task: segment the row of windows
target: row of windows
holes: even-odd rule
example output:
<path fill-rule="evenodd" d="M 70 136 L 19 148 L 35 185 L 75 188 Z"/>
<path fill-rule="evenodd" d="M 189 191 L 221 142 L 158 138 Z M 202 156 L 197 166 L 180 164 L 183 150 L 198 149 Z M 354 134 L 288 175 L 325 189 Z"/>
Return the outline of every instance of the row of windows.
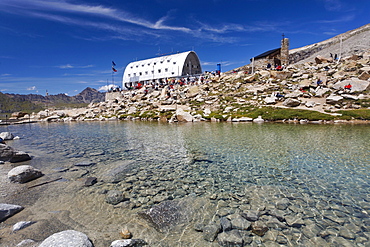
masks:
<path fill-rule="evenodd" d="M 150 62 L 146 65 L 150 66 L 152 64 Z M 153 64 L 153 66 L 157 64 L 155 61 Z M 146 66 L 144 65 L 146 64 L 141 64 L 142 67 Z M 173 63 L 175 66 L 176 62 L 176 61 L 174 61 Z M 160 61 L 161 65 L 164 61 Z M 138 66 L 140 65 L 136 65 L 136 68 L 140 67 Z M 134 66 L 129 67 L 132 69 L 133 69 Z M 167 60 L 167 62 L 170 62 L 170 60 Z"/>
<path fill-rule="evenodd" d="M 143 75 L 143 72 L 140 72 L 138 73 L 140 77 L 141 76 Z M 160 73 L 163 71 L 160 69 L 158 69 L 158 73 Z M 145 71 L 145 75 L 147 75 L 150 73 L 147 71 Z M 168 68 L 165 68 L 164 71 L 167 72 L 168 72 Z M 137 76 L 137 73 L 133 73 L 133 76 Z M 151 74 L 154 74 L 154 70 L 153 71 L 152 69 Z M 172 75 L 176 74 L 174 73 L 176 72 L 171 72 Z M 131 77 L 131 74 L 128 74 L 128 77 Z"/>

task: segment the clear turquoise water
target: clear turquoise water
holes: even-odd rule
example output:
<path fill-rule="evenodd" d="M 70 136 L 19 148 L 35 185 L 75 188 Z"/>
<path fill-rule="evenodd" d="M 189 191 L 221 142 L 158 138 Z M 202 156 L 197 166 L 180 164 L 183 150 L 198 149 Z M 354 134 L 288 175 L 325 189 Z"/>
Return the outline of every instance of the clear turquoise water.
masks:
<path fill-rule="evenodd" d="M 9 141 L 8 144 L 20 150 L 28 152 L 34 156 L 30 164 L 47 173 L 51 173 L 60 167 L 67 167 L 81 161 L 89 160 L 98 163 L 94 168 L 95 176 L 108 169 L 111 164 L 124 159 L 135 160 L 145 181 L 152 187 L 165 186 L 171 187 L 170 183 L 181 183 L 180 189 L 173 192 L 174 198 L 196 193 L 199 197 L 208 194 L 243 194 L 245 187 L 254 185 L 269 186 L 283 186 L 317 200 L 317 204 L 328 202 L 332 208 L 343 205 L 347 207 L 348 216 L 358 217 L 362 221 L 365 213 L 370 211 L 370 125 L 322 125 L 227 123 L 203 123 L 167 124 L 148 122 L 79 122 L 77 123 L 58 123 L 3 126 L 0 131 L 9 131 L 22 138 L 19 140 Z M 83 215 L 76 215 L 81 221 L 90 214 L 86 210 Z M 133 198 L 142 192 L 134 187 L 132 194 Z"/>
<path fill-rule="evenodd" d="M 56 123 L 46 124 L 16 125 L 5 127 L 0 131 L 9 131 L 22 138 L 8 143 L 10 145 L 24 151 L 28 151 L 35 155 L 35 166 L 43 169 L 59 167 L 62 161 L 90 160 L 106 164 L 123 159 L 135 160 L 143 164 L 176 164 L 180 167 L 193 163 L 199 164 L 195 172 L 201 176 L 214 178 L 216 183 L 237 191 L 244 184 L 263 185 L 284 185 L 314 194 L 326 195 L 355 203 L 359 200 L 369 200 L 370 170 L 370 125 L 305 125 L 283 124 L 251 124 L 241 123 L 237 124 L 223 123 L 167 124 L 144 122 L 87 122 L 81 123 L 60 124 Z"/>

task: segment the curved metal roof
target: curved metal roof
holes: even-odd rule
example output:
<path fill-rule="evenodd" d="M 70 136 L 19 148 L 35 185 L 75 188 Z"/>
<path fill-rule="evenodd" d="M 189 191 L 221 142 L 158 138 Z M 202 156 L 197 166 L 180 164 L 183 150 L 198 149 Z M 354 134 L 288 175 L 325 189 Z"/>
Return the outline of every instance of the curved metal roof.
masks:
<path fill-rule="evenodd" d="M 199 59 L 197 55 L 194 51 L 189 51 L 181 53 L 164 56 L 143 60 L 132 62 L 127 65 L 123 77 L 123 83 L 132 82 L 142 81 L 153 80 L 164 78 L 169 78 L 174 77 L 185 76 L 184 72 L 188 72 L 187 74 L 201 74 L 201 68 Z"/>

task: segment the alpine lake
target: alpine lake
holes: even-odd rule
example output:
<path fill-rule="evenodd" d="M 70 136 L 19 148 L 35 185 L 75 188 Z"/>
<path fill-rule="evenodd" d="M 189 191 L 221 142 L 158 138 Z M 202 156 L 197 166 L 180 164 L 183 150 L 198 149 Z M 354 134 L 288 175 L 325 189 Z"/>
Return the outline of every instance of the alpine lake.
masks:
<path fill-rule="evenodd" d="M 172 124 L 156 122 L 126 121 L 106 121 L 101 122 L 43 123 L 1 126 L 1 132 L 8 131 L 21 138 L 7 142 L 11 147 L 32 154 L 32 160 L 11 165 L 29 164 L 43 172 L 45 176 L 23 185 L 11 184 L 15 191 L 1 191 L 0 202 L 22 205 L 25 209 L 1 224 L 3 230 L 20 220 L 37 222 L 9 237 L 1 236 L 0 244 L 15 244 L 26 238 L 41 241 L 55 232 L 71 229 L 85 233 L 97 247 L 109 246 L 111 242 L 120 238 L 119 232 L 123 229 L 129 230 L 135 239 L 142 239 L 152 246 L 220 246 L 217 239 L 207 237 L 202 227 L 214 222 L 219 223 L 221 218 L 226 218 L 231 222 L 239 217 L 254 212 L 258 220 L 268 227 L 268 231 L 259 235 L 248 229 L 239 228 L 233 223 L 243 239 L 243 246 L 326 246 L 370 246 L 370 125 L 335 124 L 251 123 L 178 123 Z M 167 201 L 185 200 L 192 200 L 196 211 L 180 224 L 168 229 L 156 229 L 138 214 Z M 119 164 L 132 160 L 133 165 L 122 180 L 113 183 L 104 181 L 103 176 Z M 126 198 L 123 202 L 113 205 L 106 202 L 107 193 L 111 190 L 121 191 Z M 90 186 L 84 186 L 85 177 L 96 177 L 98 182 Z M 88 166 L 75 166 L 82 162 L 93 163 Z"/>

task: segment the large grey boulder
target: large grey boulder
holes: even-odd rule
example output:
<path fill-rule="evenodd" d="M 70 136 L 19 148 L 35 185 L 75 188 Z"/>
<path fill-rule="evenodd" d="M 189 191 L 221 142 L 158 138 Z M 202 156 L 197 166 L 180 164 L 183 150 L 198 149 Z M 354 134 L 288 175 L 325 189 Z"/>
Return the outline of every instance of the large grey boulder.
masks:
<path fill-rule="evenodd" d="M 176 111 L 176 117 L 179 122 L 193 122 L 194 118 L 190 113 L 185 111 L 181 108 L 178 108 Z"/>
<path fill-rule="evenodd" d="M 10 217 L 24 209 L 22 206 L 10 204 L 6 204 L 0 203 L 0 222 L 2 222 L 9 217 Z"/>
<path fill-rule="evenodd" d="M 59 232 L 52 235 L 45 239 L 39 246 L 40 247 L 93 247 L 93 245 L 87 236 L 83 233 L 73 230 L 67 230 L 65 231 Z"/>
<path fill-rule="evenodd" d="M 24 161 L 32 159 L 31 158 L 27 153 L 20 151 L 18 151 L 9 146 L 5 144 L 0 144 L 0 161 L 8 161 L 14 163 Z"/>
<path fill-rule="evenodd" d="M 20 183 L 25 183 L 43 176 L 43 173 L 37 169 L 34 168 L 34 167 L 27 165 L 23 165 L 14 168 L 8 172 L 8 178 L 11 182 Z"/>
<path fill-rule="evenodd" d="M 352 88 L 351 88 L 350 92 L 360 92 L 364 91 L 369 87 L 370 83 L 370 81 L 362 80 L 356 79 L 358 78 L 355 78 L 351 79 L 345 80 L 335 83 L 333 86 L 334 89 L 339 90 L 343 90 L 345 85 L 351 84 Z"/>
<path fill-rule="evenodd" d="M 286 99 L 283 103 L 284 106 L 289 107 L 295 107 L 300 105 L 301 103 L 301 101 L 296 99 L 291 98 L 287 98 L 289 99 Z"/>

